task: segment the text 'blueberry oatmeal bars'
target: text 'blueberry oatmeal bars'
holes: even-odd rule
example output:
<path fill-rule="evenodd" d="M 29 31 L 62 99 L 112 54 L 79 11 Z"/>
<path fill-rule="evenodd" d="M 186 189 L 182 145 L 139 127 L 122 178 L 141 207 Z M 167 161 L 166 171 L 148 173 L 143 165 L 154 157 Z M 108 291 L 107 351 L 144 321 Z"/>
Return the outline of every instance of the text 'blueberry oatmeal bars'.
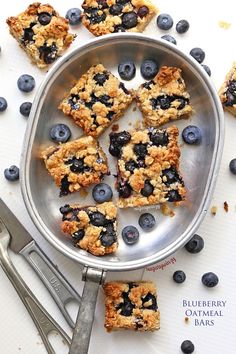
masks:
<path fill-rule="evenodd" d="M 108 126 L 120 117 L 121 117 L 132 101 L 132 92 L 127 90 L 124 85 L 114 75 L 104 68 L 102 64 L 93 66 L 80 78 L 75 86 L 71 90 L 69 94 L 61 103 L 59 107 L 65 114 L 72 117 L 77 125 L 78 125 L 83 129 L 85 134 L 95 137 L 99 136 Z"/>
<path fill-rule="evenodd" d="M 160 328 L 160 313 L 158 309 L 156 289 L 154 283 L 150 282 L 109 282 L 103 285 L 105 296 L 105 327 L 108 332 L 119 329 L 131 329 L 139 331 L 152 331 Z"/>
<path fill-rule="evenodd" d="M 36 63 L 39 68 L 43 68 L 54 62 L 69 46 L 74 39 L 74 36 L 68 32 L 69 29 L 68 20 L 60 16 L 50 4 L 43 4 L 36 2 L 28 6 L 26 10 L 15 17 L 9 17 L 7 20 L 10 32 L 34 63 Z"/>
<path fill-rule="evenodd" d="M 149 205 L 167 202 L 179 202 L 184 200 L 186 192 L 182 178 L 179 172 L 179 167 L 180 149 L 178 145 L 178 129 L 175 125 L 166 129 L 148 128 L 144 130 L 139 130 L 131 132 L 126 131 L 110 134 L 110 143 L 109 152 L 114 156 L 118 157 L 117 168 L 117 188 L 119 195 L 118 206 L 122 208 L 129 207 Z"/>
<path fill-rule="evenodd" d="M 144 117 L 144 122 L 146 126 L 158 127 L 172 120 L 176 120 L 182 118 L 188 118 L 192 112 L 192 108 L 190 104 L 190 96 L 186 89 L 185 83 L 181 75 L 181 68 L 162 66 L 154 79 L 141 85 L 137 91 L 136 94 L 137 103 Z"/>
<path fill-rule="evenodd" d="M 82 137 L 74 141 L 69 142 L 56 146 L 52 146 L 43 151 L 42 154 L 47 170 L 54 180 L 57 186 L 60 187 L 60 196 L 77 191 L 92 184 L 95 184 L 100 182 L 104 175 L 109 174 L 107 163 L 107 159 L 105 154 L 95 139 L 89 136 L 90 137 Z"/>
<path fill-rule="evenodd" d="M 111 201 L 94 206 L 83 207 L 76 205 L 66 205 L 60 208 L 60 211 L 63 215 L 61 228 L 64 233 L 69 234 L 72 238 L 75 246 L 87 251 L 94 255 L 99 256 L 112 253 L 116 251 L 118 245 L 117 240 L 117 229 L 116 220 L 117 210 L 115 206 Z"/>
<path fill-rule="evenodd" d="M 158 9 L 148 0 L 85 0 L 82 5 L 84 12 L 82 22 L 89 31 L 96 36 L 98 36 L 115 32 L 124 32 L 128 31 L 137 32 L 142 32 L 147 25 L 156 13 L 158 13 Z"/>
<path fill-rule="evenodd" d="M 235 116 L 236 116 L 236 62 L 234 62 L 231 69 L 226 76 L 225 80 L 219 91 L 219 95 L 224 109 L 228 111 Z"/>

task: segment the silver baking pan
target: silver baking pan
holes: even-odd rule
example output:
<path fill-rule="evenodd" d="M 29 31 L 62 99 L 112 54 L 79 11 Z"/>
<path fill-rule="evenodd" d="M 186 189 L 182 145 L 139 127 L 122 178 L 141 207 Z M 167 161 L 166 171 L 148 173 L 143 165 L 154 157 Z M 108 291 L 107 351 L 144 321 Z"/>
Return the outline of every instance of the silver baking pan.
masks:
<path fill-rule="evenodd" d="M 183 53 L 175 46 L 163 40 L 156 40 L 140 34 L 130 34 L 123 33 L 104 36 L 93 40 L 62 57 L 49 71 L 35 97 L 30 116 L 26 133 L 21 166 L 21 182 L 23 197 L 29 213 L 34 223 L 43 236 L 57 249 L 65 255 L 85 266 L 84 270 L 85 288 L 71 347 L 70 354 L 79 353 L 87 353 L 92 322 L 98 288 L 103 279 L 106 271 L 126 271 L 145 267 L 167 257 L 185 244 L 196 231 L 208 210 L 216 181 L 222 153 L 224 129 L 222 108 L 216 91 L 210 79 L 200 65 L 189 56 Z M 63 122 L 69 125 L 72 131 L 72 140 L 77 138 L 83 133 L 75 124 L 58 110 L 58 104 L 79 77 L 92 65 L 100 63 L 117 75 L 118 64 L 125 59 L 133 60 L 136 64 L 137 71 L 135 79 L 129 82 L 125 82 L 126 88 L 136 88 L 144 81 L 141 77 L 139 68 L 142 61 L 149 58 L 154 58 L 161 65 L 177 66 L 182 69 L 184 78 L 191 96 L 191 100 L 194 110 L 194 115 L 189 119 L 175 122 L 181 132 L 184 127 L 190 124 L 196 125 L 202 130 L 202 141 L 200 145 L 194 146 L 183 144 L 180 133 L 181 154 L 181 169 L 187 190 L 187 199 L 183 206 L 175 210 L 175 217 L 163 216 L 157 207 L 152 207 L 151 212 L 156 215 L 157 225 L 154 231 L 145 234 L 140 231 L 140 241 L 132 247 L 124 244 L 121 237 L 118 251 L 114 254 L 103 257 L 96 257 L 74 247 L 71 241 L 63 235 L 60 229 L 61 218 L 58 207 L 68 203 L 79 203 L 86 206 L 92 201 L 90 188 L 86 197 L 78 193 L 60 198 L 58 197 L 59 191 L 48 174 L 42 161 L 39 157 L 41 150 L 52 144 L 49 139 L 49 128 L 56 123 Z M 127 224 L 137 225 L 138 216 L 147 208 L 140 209 L 119 210 L 119 231 Z M 141 121 L 141 114 L 134 103 L 118 124 L 120 129 L 131 129 L 137 121 Z M 116 173 L 114 159 L 109 157 L 111 176 L 106 178 L 105 182 L 114 186 L 114 179 L 111 175 Z M 103 148 L 107 153 L 110 128 L 99 140 Z"/>

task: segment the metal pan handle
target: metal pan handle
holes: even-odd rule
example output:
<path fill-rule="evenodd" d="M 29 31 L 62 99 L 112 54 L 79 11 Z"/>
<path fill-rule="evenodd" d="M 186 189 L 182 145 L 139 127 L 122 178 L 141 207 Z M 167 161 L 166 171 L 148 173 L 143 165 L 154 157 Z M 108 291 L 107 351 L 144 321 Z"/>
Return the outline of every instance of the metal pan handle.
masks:
<path fill-rule="evenodd" d="M 87 354 L 88 352 L 89 345 L 92 327 L 94 319 L 94 315 L 99 287 L 103 283 L 105 279 L 106 271 L 85 267 L 83 270 L 83 274 L 82 278 L 85 282 L 82 297 L 81 303 L 78 314 L 72 340 L 71 346 L 68 354 Z"/>

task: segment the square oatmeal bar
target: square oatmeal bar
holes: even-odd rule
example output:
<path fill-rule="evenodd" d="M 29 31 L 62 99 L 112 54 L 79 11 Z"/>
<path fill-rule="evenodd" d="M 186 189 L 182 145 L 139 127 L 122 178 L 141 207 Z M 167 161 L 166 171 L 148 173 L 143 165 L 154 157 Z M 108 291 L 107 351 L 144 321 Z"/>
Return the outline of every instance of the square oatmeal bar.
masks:
<path fill-rule="evenodd" d="M 118 157 L 117 168 L 117 190 L 119 194 L 118 206 L 122 208 L 157 204 L 167 202 L 179 202 L 184 200 L 186 192 L 182 178 L 179 171 L 179 167 L 180 149 L 178 145 L 178 129 L 175 125 L 166 129 L 148 128 L 144 130 L 139 130 L 131 132 L 126 131 L 110 134 L 110 143 L 109 152 L 114 156 Z"/>
<path fill-rule="evenodd" d="M 69 142 L 56 146 L 49 147 L 41 153 L 44 160 L 46 168 L 58 187 L 60 187 L 60 196 L 77 191 L 90 185 L 95 184 L 100 182 L 104 175 L 109 174 L 109 170 L 107 164 L 107 159 L 105 154 L 96 140 L 91 137 L 82 137 L 77 140 Z"/>
<path fill-rule="evenodd" d="M 226 76 L 225 80 L 221 87 L 219 91 L 219 96 L 223 106 L 224 110 L 229 111 L 232 115 L 236 116 L 236 62 L 234 62 L 231 69 L 230 70 Z"/>
<path fill-rule="evenodd" d="M 139 331 L 153 331 L 160 328 L 160 312 L 158 311 L 156 288 L 153 282 L 116 282 L 108 282 L 103 287 L 105 295 L 105 327 L 108 332 L 119 329 L 131 329 Z"/>
<path fill-rule="evenodd" d="M 69 28 L 68 21 L 64 18 L 59 16 L 58 12 L 49 4 L 43 4 L 36 2 L 28 6 L 26 10 L 15 17 L 8 17 L 7 22 L 11 34 L 17 41 L 34 63 L 36 63 L 39 68 L 43 68 L 54 62 L 59 56 L 61 56 L 65 49 L 69 47 L 75 36 L 68 32 Z"/>
<path fill-rule="evenodd" d="M 84 11 L 82 22 L 89 31 L 96 36 L 98 36 L 115 32 L 124 32 L 128 31 L 137 32 L 142 32 L 153 17 L 159 12 L 152 2 L 148 0 L 84 0 L 82 7 Z"/>
<path fill-rule="evenodd" d="M 172 120 L 176 120 L 182 118 L 188 118 L 192 112 L 192 108 L 190 104 L 190 96 L 186 89 L 185 83 L 181 75 L 181 68 L 162 66 L 154 79 L 141 85 L 136 93 L 136 97 L 137 103 L 144 117 L 144 122 L 146 126 L 158 127 Z"/>
<path fill-rule="evenodd" d="M 117 210 L 115 206 L 111 201 L 94 206 L 83 207 L 76 205 L 66 205 L 60 208 L 60 211 L 63 215 L 61 228 L 64 233 L 69 234 L 72 238 L 75 246 L 87 251 L 94 255 L 99 256 L 106 254 L 114 253 L 116 250 L 118 245 L 117 240 L 117 227 L 116 220 Z"/>
<path fill-rule="evenodd" d="M 132 101 L 133 97 L 132 92 L 127 90 L 122 82 L 119 81 L 114 75 L 104 68 L 102 64 L 93 66 L 80 78 L 75 86 L 71 89 L 69 94 L 61 103 L 59 107 L 65 114 L 72 117 L 77 125 L 78 125 L 83 129 L 85 134 L 95 137 L 99 136 L 106 128 L 116 120 L 121 117 Z"/>

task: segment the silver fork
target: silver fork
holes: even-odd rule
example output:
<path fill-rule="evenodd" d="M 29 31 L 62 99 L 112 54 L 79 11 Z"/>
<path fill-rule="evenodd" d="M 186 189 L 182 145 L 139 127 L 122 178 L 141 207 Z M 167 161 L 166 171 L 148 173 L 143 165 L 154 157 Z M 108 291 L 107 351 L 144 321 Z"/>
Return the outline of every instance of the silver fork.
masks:
<path fill-rule="evenodd" d="M 0 218 L 0 264 L 2 268 L 15 288 L 17 292 L 29 313 L 33 320 L 40 334 L 44 344 L 49 354 L 56 354 L 49 340 L 49 334 L 54 332 L 61 336 L 63 343 L 68 344 L 68 351 L 71 341 L 71 340 L 64 330 L 63 330 L 40 303 L 35 296 L 28 287 L 17 271 L 10 259 L 8 252 L 8 246 L 10 242 L 10 235 L 4 224 Z"/>

